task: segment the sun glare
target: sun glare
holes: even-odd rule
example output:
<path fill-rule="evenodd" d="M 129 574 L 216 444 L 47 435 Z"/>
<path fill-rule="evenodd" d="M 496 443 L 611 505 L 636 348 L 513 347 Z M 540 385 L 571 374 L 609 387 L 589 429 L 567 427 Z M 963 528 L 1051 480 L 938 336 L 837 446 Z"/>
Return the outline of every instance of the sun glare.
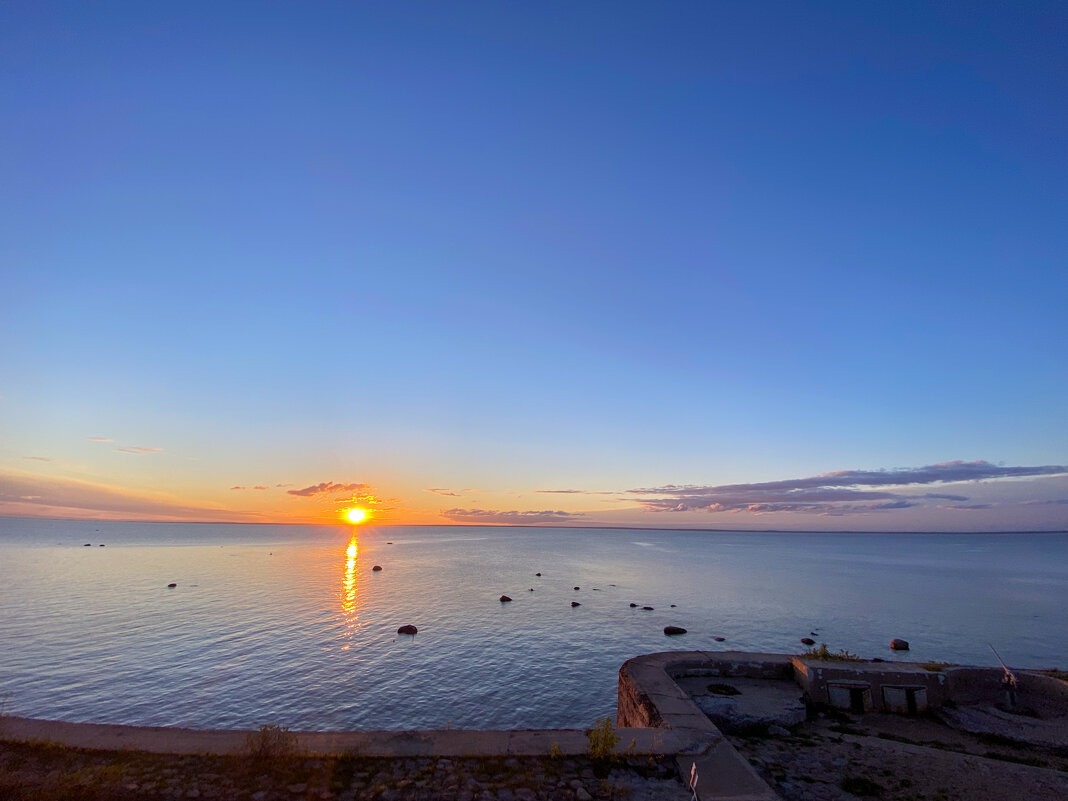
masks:
<path fill-rule="evenodd" d="M 359 524 L 367 519 L 367 510 L 354 507 L 343 510 L 344 518 L 350 523 L 355 524 Z"/>

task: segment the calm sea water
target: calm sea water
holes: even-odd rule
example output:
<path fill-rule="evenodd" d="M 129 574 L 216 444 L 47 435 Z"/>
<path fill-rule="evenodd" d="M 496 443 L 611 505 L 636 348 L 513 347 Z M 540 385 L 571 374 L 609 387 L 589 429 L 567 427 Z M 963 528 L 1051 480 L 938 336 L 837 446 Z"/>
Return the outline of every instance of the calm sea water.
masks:
<path fill-rule="evenodd" d="M 912 642 L 909 659 L 993 664 L 990 642 L 1013 667 L 1068 667 L 1068 535 L 809 534 L 435 527 L 337 528 L 0 520 L 0 694 L 9 713 L 70 720 L 197 727 L 255 727 L 269 722 L 310 729 L 581 727 L 615 711 L 617 672 L 623 660 L 642 653 L 676 649 L 799 651 L 802 636 L 865 655 L 894 659 L 886 644 L 895 636 Z M 690 633 L 669 639 L 661 630 L 670 623 Z M 395 634 L 404 623 L 419 627 L 415 638 Z"/>

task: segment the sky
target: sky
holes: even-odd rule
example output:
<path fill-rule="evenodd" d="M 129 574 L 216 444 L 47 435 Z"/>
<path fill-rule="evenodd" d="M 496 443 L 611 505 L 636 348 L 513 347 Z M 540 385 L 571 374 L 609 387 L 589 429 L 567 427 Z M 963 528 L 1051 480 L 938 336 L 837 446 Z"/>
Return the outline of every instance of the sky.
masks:
<path fill-rule="evenodd" d="M 1064 2 L 977 3 L 461 2 L 0 3 L 0 516 L 331 524 L 345 506 L 368 508 L 375 524 L 504 524 L 746 529 L 983 531 L 1068 530 L 1068 21 Z"/>

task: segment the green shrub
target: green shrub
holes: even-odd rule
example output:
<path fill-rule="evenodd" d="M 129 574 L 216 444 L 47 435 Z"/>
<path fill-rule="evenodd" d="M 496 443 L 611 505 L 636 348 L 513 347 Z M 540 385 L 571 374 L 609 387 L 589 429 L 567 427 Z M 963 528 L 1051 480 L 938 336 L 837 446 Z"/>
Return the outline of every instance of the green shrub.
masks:
<path fill-rule="evenodd" d="M 608 760 L 614 758 L 614 749 L 621 739 L 615 731 L 610 716 L 602 719 L 595 719 L 595 726 L 586 732 L 589 743 L 589 755 L 596 760 Z"/>

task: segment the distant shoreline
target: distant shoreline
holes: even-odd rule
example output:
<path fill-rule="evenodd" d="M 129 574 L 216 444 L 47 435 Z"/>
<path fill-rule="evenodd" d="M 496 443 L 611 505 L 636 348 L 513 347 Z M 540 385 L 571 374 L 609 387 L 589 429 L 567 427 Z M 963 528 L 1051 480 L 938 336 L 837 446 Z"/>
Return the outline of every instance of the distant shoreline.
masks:
<path fill-rule="evenodd" d="M 1068 529 L 1034 530 L 980 530 L 958 531 L 910 530 L 856 530 L 790 529 L 692 528 L 611 525 L 551 525 L 483 523 L 374 524 L 355 526 L 340 522 L 325 523 L 263 522 L 196 520 L 182 521 L 158 521 L 154 520 L 34 517 L 0 514 L 0 518 L 11 520 L 93 523 L 134 523 L 160 525 L 279 526 L 292 526 L 326 528 L 474 528 L 559 530 L 566 529 L 639 531 L 663 532 L 730 533 L 832 534 L 853 535 L 877 534 L 954 535 L 981 535 L 1068 534 Z"/>

